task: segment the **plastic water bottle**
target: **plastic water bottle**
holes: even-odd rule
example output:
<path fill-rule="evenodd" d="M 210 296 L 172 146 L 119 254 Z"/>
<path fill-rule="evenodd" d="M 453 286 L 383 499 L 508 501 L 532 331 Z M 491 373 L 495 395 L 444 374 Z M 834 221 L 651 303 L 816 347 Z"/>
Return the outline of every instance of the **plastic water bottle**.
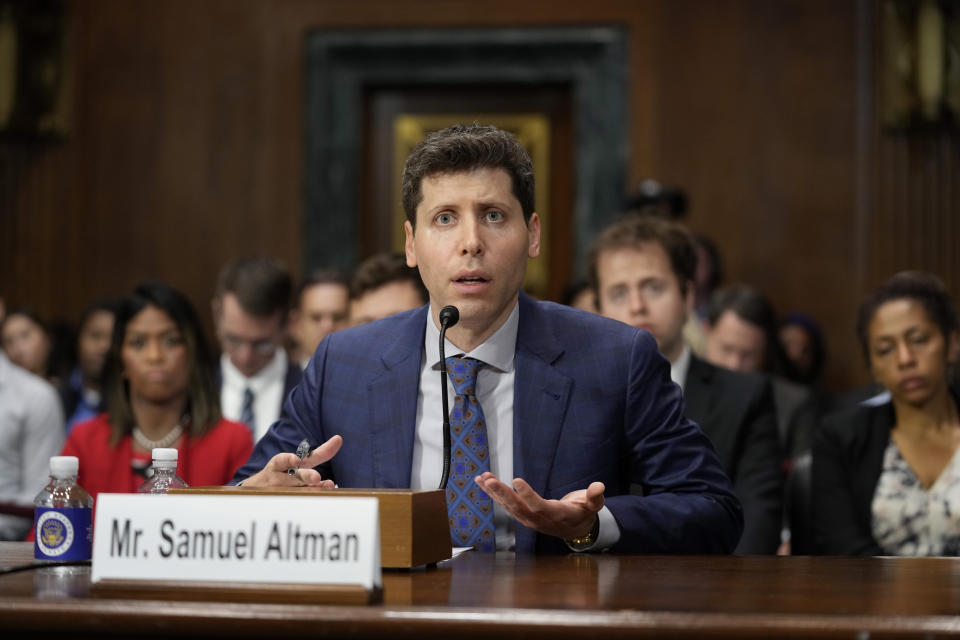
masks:
<path fill-rule="evenodd" d="M 178 455 L 177 448 L 154 448 L 152 452 L 153 462 L 153 475 L 139 487 L 138 493 L 153 494 L 167 494 L 170 489 L 187 488 L 188 484 L 176 474 Z"/>
<path fill-rule="evenodd" d="M 77 482 L 79 459 L 73 456 L 55 456 L 50 458 L 50 479 L 47 485 L 35 498 L 35 519 L 34 523 L 35 539 L 35 560 L 63 561 L 90 560 L 92 549 L 92 515 L 93 499 Z"/>

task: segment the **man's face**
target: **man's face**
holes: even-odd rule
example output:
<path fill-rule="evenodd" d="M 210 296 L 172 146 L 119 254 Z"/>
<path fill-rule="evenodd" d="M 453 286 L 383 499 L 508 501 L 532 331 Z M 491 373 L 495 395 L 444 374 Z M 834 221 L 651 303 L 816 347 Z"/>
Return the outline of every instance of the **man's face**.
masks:
<path fill-rule="evenodd" d="M 309 356 L 316 350 L 317 346 L 325 336 L 346 326 L 349 308 L 349 291 L 344 285 L 335 283 L 321 283 L 309 287 L 302 292 L 300 303 L 300 308 L 295 314 L 293 322 L 294 336 L 303 354 Z"/>
<path fill-rule="evenodd" d="M 602 315 L 649 331 L 656 340 L 661 353 L 671 361 L 679 357 L 683 349 L 683 327 L 693 303 L 692 287 L 688 285 L 685 293 L 681 292 L 680 284 L 672 268 L 666 251 L 656 242 L 645 242 L 634 247 L 613 249 L 601 252 L 597 259 L 598 292 L 598 306 Z"/>
<path fill-rule="evenodd" d="M 538 256 L 540 244 L 540 223 L 536 213 L 525 224 L 521 205 L 512 192 L 510 176 L 502 169 L 478 169 L 474 171 L 428 176 L 421 183 L 422 200 L 417 209 L 415 234 L 410 222 L 405 223 L 407 265 L 418 267 L 433 306 L 434 320 L 438 325 L 439 310 L 446 305 L 455 305 L 460 311 L 459 329 L 469 332 L 482 341 L 502 325 L 515 305 L 524 278 L 527 259 Z"/>
<path fill-rule="evenodd" d="M 283 314 L 279 311 L 270 316 L 263 318 L 252 315 L 243 310 L 234 294 L 229 292 L 222 297 L 216 317 L 218 336 L 223 350 L 229 357 L 234 366 L 246 377 L 252 377 L 261 371 L 272 359 L 283 341 L 284 329 Z"/>
<path fill-rule="evenodd" d="M 424 304 L 420 291 L 416 285 L 406 279 L 387 283 L 379 287 L 367 291 L 351 302 L 350 315 L 352 325 L 364 324 L 400 312 L 420 307 Z"/>
<path fill-rule="evenodd" d="M 766 355 L 766 336 L 761 328 L 745 320 L 730 309 L 722 313 L 713 326 L 706 331 L 706 359 L 712 364 L 736 371 L 749 372 L 762 371 Z"/>

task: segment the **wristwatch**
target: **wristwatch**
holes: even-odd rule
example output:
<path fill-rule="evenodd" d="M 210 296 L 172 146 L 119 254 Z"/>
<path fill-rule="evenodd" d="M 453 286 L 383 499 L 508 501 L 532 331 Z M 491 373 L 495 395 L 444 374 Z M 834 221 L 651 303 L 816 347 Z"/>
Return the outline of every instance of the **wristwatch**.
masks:
<path fill-rule="evenodd" d="M 568 539 L 564 539 L 565 543 L 574 551 L 584 551 L 592 547 L 597 538 L 599 530 L 599 519 L 597 516 L 590 531 L 584 535 Z"/>

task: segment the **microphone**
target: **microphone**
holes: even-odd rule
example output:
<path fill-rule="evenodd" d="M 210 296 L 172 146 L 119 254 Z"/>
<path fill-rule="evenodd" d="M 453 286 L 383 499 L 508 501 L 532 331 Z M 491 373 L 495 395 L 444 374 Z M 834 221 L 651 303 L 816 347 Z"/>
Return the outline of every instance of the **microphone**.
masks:
<path fill-rule="evenodd" d="M 441 309 L 439 315 L 440 325 L 439 349 L 440 361 L 443 420 L 443 470 L 439 488 L 445 490 L 448 482 L 451 460 L 451 429 L 449 419 L 447 382 L 447 371 L 445 359 L 445 333 L 448 328 L 456 325 L 459 320 L 459 311 L 455 306 L 447 305 Z"/>

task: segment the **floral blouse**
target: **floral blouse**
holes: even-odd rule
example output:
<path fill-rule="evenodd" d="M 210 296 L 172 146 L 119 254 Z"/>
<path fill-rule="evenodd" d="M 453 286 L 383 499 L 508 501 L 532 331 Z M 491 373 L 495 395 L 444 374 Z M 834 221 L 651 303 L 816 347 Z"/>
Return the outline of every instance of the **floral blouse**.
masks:
<path fill-rule="evenodd" d="M 925 489 L 902 455 L 892 438 L 885 451 L 881 473 L 872 502 L 872 535 L 886 554 L 902 556 L 956 556 L 960 553 L 960 447 L 955 451 L 949 462 L 930 489 Z"/>

